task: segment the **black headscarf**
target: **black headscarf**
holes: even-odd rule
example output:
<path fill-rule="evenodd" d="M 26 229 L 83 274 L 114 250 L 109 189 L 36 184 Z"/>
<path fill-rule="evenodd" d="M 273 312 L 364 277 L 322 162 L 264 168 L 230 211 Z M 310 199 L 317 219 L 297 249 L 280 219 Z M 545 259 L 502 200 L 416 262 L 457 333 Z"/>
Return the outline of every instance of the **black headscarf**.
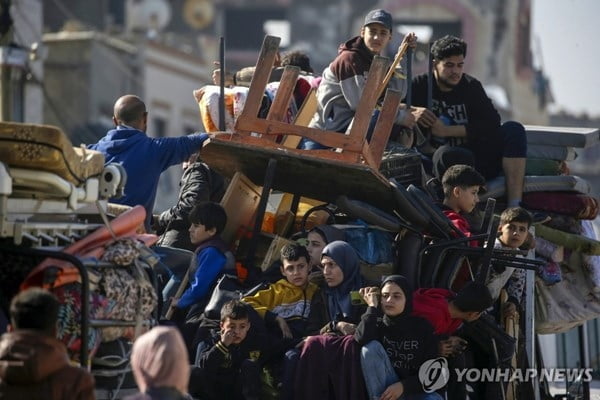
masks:
<path fill-rule="evenodd" d="M 400 314 L 396 316 L 390 317 L 384 314 L 384 324 L 389 325 L 394 325 L 400 323 L 407 318 L 412 314 L 412 303 L 413 291 L 411 286 L 408 280 L 404 276 L 400 275 L 391 275 L 386 277 L 380 285 L 380 289 L 382 289 L 386 283 L 391 282 L 395 283 L 401 288 L 404 293 L 405 297 L 405 304 L 404 311 Z"/>

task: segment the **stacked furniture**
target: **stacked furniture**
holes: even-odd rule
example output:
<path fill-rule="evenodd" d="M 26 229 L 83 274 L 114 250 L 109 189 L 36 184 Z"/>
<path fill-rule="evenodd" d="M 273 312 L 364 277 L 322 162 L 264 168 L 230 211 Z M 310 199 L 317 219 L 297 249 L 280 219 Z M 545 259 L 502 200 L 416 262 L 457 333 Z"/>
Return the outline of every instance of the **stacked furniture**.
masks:
<path fill-rule="evenodd" d="M 522 205 L 538 215 L 547 216 L 549 220 L 536 226 L 536 258 L 545 261 L 546 266 L 536 276 L 536 332 L 544 334 L 564 332 L 600 315 L 600 243 L 595 234 L 592 221 L 597 218 L 599 209 L 598 200 L 591 193 L 591 186 L 585 179 L 569 174 L 568 163 L 577 159 L 577 150 L 597 146 L 600 142 L 600 130 L 593 128 L 574 128 L 527 126 L 528 156 L 524 191 Z M 484 197 L 502 198 L 504 194 L 504 178 L 498 178 L 488 183 L 488 191 Z"/>

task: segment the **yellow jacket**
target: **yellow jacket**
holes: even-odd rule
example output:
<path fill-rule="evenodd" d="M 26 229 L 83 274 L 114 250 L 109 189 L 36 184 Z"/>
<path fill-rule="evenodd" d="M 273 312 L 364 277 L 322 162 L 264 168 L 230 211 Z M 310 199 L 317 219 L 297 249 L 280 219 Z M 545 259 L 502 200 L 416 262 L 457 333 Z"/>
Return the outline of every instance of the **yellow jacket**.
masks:
<path fill-rule="evenodd" d="M 269 288 L 259 291 L 255 295 L 246 297 L 241 300 L 252 306 L 265 320 L 265 322 L 273 322 L 278 315 L 286 320 L 299 319 L 307 319 L 310 311 L 310 306 L 312 298 L 318 287 L 314 284 L 309 282 L 306 288 L 303 289 L 293 285 L 285 279 L 282 279 L 270 285 Z"/>

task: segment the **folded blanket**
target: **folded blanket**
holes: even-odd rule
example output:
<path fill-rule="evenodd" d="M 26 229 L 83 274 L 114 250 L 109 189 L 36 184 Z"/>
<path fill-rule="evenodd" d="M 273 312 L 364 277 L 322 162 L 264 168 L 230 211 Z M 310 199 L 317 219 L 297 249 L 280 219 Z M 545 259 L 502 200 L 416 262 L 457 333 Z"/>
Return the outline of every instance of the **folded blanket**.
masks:
<path fill-rule="evenodd" d="M 584 194 L 589 194 L 591 190 L 590 185 L 587 181 L 577 176 L 571 175 L 562 175 L 558 176 L 525 176 L 523 193 L 545 191 L 572 191 Z M 486 183 L 486 192 L 479 196 L 481 201 L 484 201 L 491 197 L 497 199 L 504 196 L 505 192 L 505 177 L 501 176 L 491 180 Z"/>
<path fill-rule="evenodd" d="M 529 209 L 553 212 L 566 215 L 571 216 L 577 219 L 595 219 L 598 214 L 599 208 L 598 199 L 588 195 L 569 192 L 532 192 L 523 194 L 522 205 Z"/>

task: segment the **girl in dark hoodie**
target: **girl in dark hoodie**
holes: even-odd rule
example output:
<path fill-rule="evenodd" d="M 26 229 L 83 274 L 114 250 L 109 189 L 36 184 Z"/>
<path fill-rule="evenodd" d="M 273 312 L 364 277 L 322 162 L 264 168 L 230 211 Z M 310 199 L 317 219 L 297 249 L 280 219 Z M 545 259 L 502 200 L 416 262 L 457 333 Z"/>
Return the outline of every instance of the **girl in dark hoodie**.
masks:
<path fill-rule="evenodd" d="M 412 315 L 412 290 L 406 278 L 400 275 L 391 275 L 386 278 L 379 288 L 375 287 L 361 288 L 360 294 L 369 307 L 363 315 L 353 338 L 363 347 L 361 353 L 361 363 L 369 397 L 384 400 L 395 400 L 399 398 L 403 400 L 441 400 L 441 396 L 436 393 L 425 393 L 418 376 L 419 368 L 425 361 L 437 358 L 438 346 L 432 325 L 424 319 Z"/>

